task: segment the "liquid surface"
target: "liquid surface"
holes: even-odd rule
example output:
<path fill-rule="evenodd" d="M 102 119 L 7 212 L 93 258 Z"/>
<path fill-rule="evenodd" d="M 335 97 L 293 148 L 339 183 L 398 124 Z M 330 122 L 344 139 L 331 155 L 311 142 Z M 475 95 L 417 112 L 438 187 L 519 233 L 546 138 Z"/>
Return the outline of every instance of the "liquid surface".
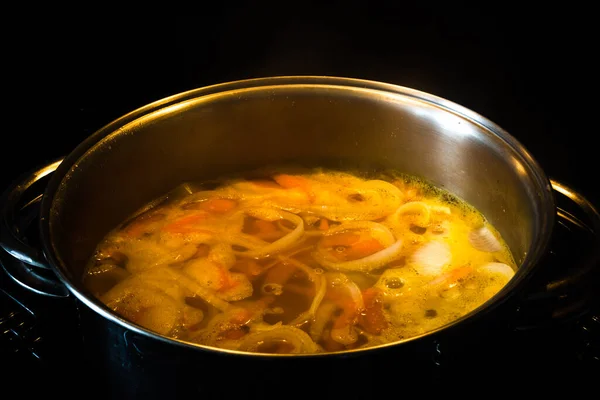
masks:
<path fill-rule="evenodd" d="M 99 245 L 86 270 L 83 283 L 101 301 L 124 318 L 159 334 L 213 347 L 264 353 L 303 353 L 334 352 L 385 344 L 418 335 L 452 322 L 489 300 L 513 277 L 516 265 L 502 238 L 480 213 L 451 194 L 409 176 L 390 174 L 373 179 L 335 171 L 314 170 L 295 173 L 275 171 L 259 179 L 229 179 L 206 185 L 182 185 L 111 231 Z"/>

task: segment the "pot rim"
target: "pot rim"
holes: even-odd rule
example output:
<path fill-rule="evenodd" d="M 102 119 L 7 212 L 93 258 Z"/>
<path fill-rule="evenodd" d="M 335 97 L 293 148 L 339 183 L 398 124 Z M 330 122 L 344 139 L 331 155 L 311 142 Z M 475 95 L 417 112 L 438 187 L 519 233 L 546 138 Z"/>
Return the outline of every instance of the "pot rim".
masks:
<path fill-rule="evenodd" d="M 284 358 L 295 357 L 308 358 L 369 353 L 422 340 L 488 313 L 513 296 L 519 287 L 529 279 L 547 250 L 553 230 L 555 215 L 555 200 L 550 181 L 539 164 L 529 152 L 515 137 L 487 118 L 463 106 L 433 94 L 403 86 L 371 80 L 330 76 L 299 75 L 266 77 L 232 81 L 198 88 L 172 95 L 140 107 L 108 123 L 89 136 L 64 158 L 52 176 L 42 198 L 39 224 L 43 252 L 53 270 L 68 289 L 76 298 L 101 316 L 129 330 L 160 341 L 197 350 L 259 358 Z M 526 168 L 537 187 L 536 193 L 540 198 L 541 207 L 540 212 L 541 228 L 538 240 L 533 242 L 514 278 L 493 297 L 470 312 L 442 326 L 419 335 L 392 342 L 365 348 L 313 354 L 266 354 L 224 349 L 189 342 L 164 336 L 136 325 L 120 317 L 89 293 L 85 293 L 76 287 L 65 273 L 66 267 L 54 250 L 50 235 L 49 218 L 55 194 L 67 174 L 90 149 L 105 137 L 122 127 L 144 116 L 173 105 L 192 99 L 213 95 L 221 95 L 235 91 L 253 89 L 265 90 L 289 86 L 314 87 L 332 87 L 349 90 L 358 89 L 382 92 L 389 96 L 400 95 L 440 107 L 482 126 L 512 149 Z"/>

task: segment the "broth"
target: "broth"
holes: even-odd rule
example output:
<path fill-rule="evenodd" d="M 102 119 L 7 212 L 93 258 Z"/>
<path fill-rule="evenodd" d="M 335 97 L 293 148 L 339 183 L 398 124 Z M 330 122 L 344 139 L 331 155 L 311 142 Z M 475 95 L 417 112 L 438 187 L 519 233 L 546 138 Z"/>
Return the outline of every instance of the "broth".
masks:
<path fill-rule="evenodd" d="M 513 277 L 516 266 L 507 245 L 481 213 L 460 199 L 415 177 L 390 172 L 374 178 L 352 173 L 319 169 L 297 172 L 280 169 L 247 177 L 228 178 L 204 184 L 185 184 L 154 202 L 110 232 L 98 246 L 84 273 L 84 285 L 101 301 L 125 319 L 162 335 L 209 346 L 251 352 L 280 353 L 309 353 L 342 351 L 393 342 L 418 335 L 452 322 L 489 300 Z"/>

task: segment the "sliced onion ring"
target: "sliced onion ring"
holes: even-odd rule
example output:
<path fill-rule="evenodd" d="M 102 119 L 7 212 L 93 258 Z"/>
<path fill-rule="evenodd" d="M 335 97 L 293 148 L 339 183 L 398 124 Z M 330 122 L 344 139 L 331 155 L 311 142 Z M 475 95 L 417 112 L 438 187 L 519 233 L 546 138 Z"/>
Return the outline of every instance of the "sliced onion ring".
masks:
<path fill-rule="evenodd" d="M 240 342 L 239 350 L 246 351 L 257 352 L 261 344 L 271 341 L 283 341 L 292 345 L 293 347 L 290 353 L 294 354 L 311 353 L 315 353 L 321 351 L 317 345 L 308 334 L 300 329 L 291 326 L 283 325 L 270 329 L 249 334 Z"/>
<path fill-rule="evenodd" d="M 392 222 L 396 222 L 401 215 L 406 214 L 415 214 L 419 215 L 419 219 L 413 223 L 416 225 L 422 227 L 426 227 L 429 225 L 431 218 L 431 211 L 429 205 L 423 202 L 417 201 L 412 201 L 404 204 L 398 208 L 394 214 L 390 215 Z"/>
<path fill-rule="evenodd" d="M 295 325 L 299 326 L 313 319 L 319 306 L 325 295 L 327 284 L 326 278 L 322 274 L 318 274 L 315 270 L 306 265 L 301 262 L 291 258 L 279 256 L 283 263 L 288 263 L 300 269 L 306 273 L 309 279 L 315 285 L 315 295 L 309 309 L 299 315 L 288 324 L 291 325 Z"/>
<path fill-rule="evenodd" d="M 396 241 L 391 231 L 385 226 L 379 223 L 371 221 L 350 221 L 348 222 L 344 222 L 337 226 L 331 228 L 325 232 L 324 236 L 334 235 L 345 231 L 356 230 L 365 230 L 369 232 L 369 235 L 378 241 L 385 247 L 391 246 Z"/>
<path fill-rule="evenodd" d="M 265 208 L 258 208 L 254 209 L 249 209 L 244 212 L 253 217 L 269 221 L 274 221 L 280 219 L 285 219 L 291 222 L 296 226 L 292 232 L 277 240 L 260 247 L 255 247 L 251 248 L 247 251 L 238 251 L 234 254 L 241 256 L 255 258 L 263 258 L 283 251 L 295 244 L 303 236 L 304 230 L 304 224 L 302 218 L 294 214 L 284 211 Z"/>
<path fill-rule="evenodd" d="M 390 246 L 380 251 L 366 257 L 354 260 L 342 262 L 338 262 L 327 260 L 325 256 L 320 252 L 314 252 L 313 256 L 318 263 L 327 269 L 339 271 L 353 271 L 368 272 L 382 267 L 395 259 L 402 249 L 403 241 L 400 239 Z"/>

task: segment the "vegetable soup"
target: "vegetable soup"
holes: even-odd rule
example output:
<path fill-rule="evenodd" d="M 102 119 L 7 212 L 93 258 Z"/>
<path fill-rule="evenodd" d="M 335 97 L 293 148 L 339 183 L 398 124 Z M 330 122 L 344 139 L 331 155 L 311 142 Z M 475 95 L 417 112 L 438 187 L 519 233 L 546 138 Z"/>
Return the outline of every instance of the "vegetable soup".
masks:
<path fill-rule="evenodd" d="M 281 168 L 249 177 L 225 178 L 215 182 L 185 184 L 153 202 L 109 233 L 97 248 L 86 269 L 84 284 L 94 295 L 123 318 L 158 334 L 208 346 L 248 352 L 275 353 L 314 353 L 343 351 L 394 342 L 436 329 L 472 311 L 496 294 L 513 276 L 517 267 L 505 242 L 481 213 L 455 196 L 420 179 L 397 173 L 385 173 L 373 178 L 347 172 L 318 169 L 291 172 Z"/>

